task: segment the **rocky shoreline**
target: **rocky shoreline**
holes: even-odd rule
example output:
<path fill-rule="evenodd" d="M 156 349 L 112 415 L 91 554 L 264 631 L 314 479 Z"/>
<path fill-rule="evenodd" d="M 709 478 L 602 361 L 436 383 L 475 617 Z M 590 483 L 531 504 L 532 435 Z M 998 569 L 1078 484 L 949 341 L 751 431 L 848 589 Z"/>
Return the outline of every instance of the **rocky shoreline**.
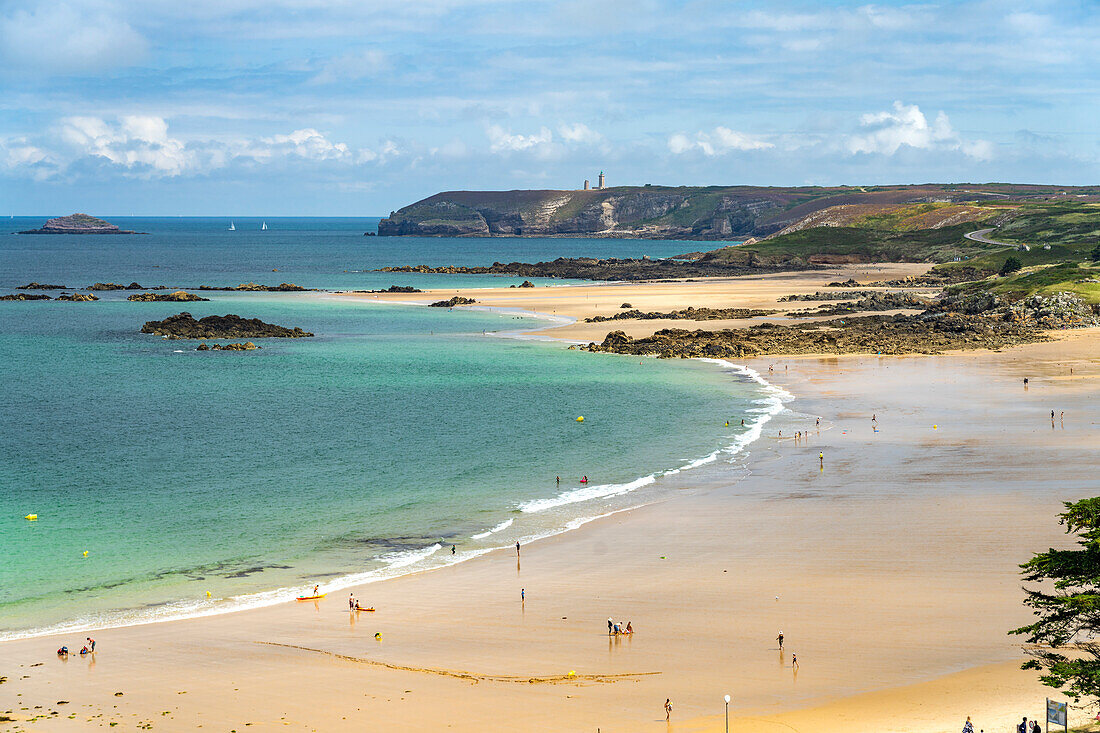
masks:
<path fill-rule="evenodd" d="M 183 312 L 160 321 L 148 321 L 141 328 L 142 333 L 154 334 L 171 339 L 241 339 L 264 338 L 292 338 L 313 337 L 313 333 L 307 332 L 299 327 L 289 328 L 264 322 L 258 319 L 246 319 L 233 314 L 222 316 L 213 315 L 197 320 L 189 313 Z"/>
<path fill-rule="evenodd" d="M 477 300 L 461 296 L 455 296 L 447 300 L 442 300 L 430 303 L 428 307 L 445 308 L 449 308 L 460 305 L 468 305 L 475 304 Z"/>
<path fill-rule="evenodd" d="M 182 290 L 178 290 L 167 294 L 162 294 L 149 292 L 130 295 L 127 299 L 128 301 L 143 302 L 194 302 L 203 301 L 208 302 L 209 298 L 203 298 L 193 294 Z"/>
<path fill-rule="evenodd" d="M 666 280 L 699 277 L 727 277 L 744 274 L 788 270 L 792 268 L 779 265 L 773 266 L 762 264 L 749 266 L 710 260 L 695 260 L 635 258 L 615 259 L 580 258 L 561 258 L 548 262 L 526 263 L 519 262 L 505 263 L 495 262 L 489 266 L 432 266 L 424 265 L 383 267 L 376 272 L 435 274 L 494 274 L 529 278 L 533 277 L 615 281 Z M 799 269 L 818 269 L 815 265 Z"/>

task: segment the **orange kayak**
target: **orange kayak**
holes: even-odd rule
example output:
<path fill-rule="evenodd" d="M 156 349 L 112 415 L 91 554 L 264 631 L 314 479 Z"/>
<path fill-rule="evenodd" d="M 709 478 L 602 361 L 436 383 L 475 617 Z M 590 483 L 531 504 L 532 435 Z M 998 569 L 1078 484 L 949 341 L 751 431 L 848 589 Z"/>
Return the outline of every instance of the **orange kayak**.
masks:
<path fill-rule="evenodd" d="M 297 600 L 299 601 L 303 601 L 316 600 L 324 598 L 328 594 L 322 594 L 314 596 L 298 597 Z"/>

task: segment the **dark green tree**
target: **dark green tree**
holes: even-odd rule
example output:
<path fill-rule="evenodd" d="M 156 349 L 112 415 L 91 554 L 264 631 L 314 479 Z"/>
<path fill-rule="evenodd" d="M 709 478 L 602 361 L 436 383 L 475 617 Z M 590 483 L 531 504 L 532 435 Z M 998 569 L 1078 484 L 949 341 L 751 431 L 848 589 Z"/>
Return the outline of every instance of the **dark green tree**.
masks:
<path fill-rule="evenodd" d="M 1000 271 L 1000 275 L 1007 275 L 1022 269 L 1022 264 L 1020 260 L 1013 256 L 1009 256 L 1005 261 Z"/>
<path fill-rule="evenodd" d="M 1057 550 L 1052 548 L 1036 555 L 1021 567 L 1024 580 L 1044 584 L 1038 588 L 1025 588 L 1025 605 L 1031 608 L 1037 617 L 1035 622 L 1010 632 L 1026 636 L 1027 644 L 1034 645 L 1027 651 L 1033 658 L 1023 664 L 1023 669 L 1041 670 L 1040 679 L 1044 684 L 1062 690 L 1077 703 L 1083 698 L 1094 704 L 1100 701 L 1100 644 L 1096 640 L 1100 630 L 1100 496 L 1073 503 L 1065 503 L 1066 511 L 1058 516 L 1067 533 L 1076 536 L 1079 549 Z"/>

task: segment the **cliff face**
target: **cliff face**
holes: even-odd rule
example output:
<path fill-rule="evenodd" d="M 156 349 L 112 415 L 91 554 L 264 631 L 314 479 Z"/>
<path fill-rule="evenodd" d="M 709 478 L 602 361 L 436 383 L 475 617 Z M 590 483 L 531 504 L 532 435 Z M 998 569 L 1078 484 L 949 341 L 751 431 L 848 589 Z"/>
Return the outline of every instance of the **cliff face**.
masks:
<path fill-rule="evenodd" d="M 742 186 L 728 187 L 621 187 L 593 190 L 561 191 L 457 191 L 440 193 L 400 209 L 381 221 L 377 234 L 385 236 L 566 236 L 570 235 L 692 239 L 742 239 L 772 235 L 818 211 L 841 205 L 860 204 L 875 207 L 917 203 L 984 200 L 1004 193 L 978 191 L 969 186 L 925 185 L 921 186 L 775 188 Z"/>

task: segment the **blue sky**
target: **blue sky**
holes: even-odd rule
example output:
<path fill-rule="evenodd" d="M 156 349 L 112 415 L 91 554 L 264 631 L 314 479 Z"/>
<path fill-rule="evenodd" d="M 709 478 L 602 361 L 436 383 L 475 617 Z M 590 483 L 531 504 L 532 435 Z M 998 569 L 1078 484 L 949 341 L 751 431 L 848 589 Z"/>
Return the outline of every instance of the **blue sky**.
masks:
<path fill-rule="evenodd" d="M 748 184 L 773 185 L 1002 181 L 1093 184 L 1099 177 L 1100 2 L 996 2 L 912 3 L 569 0 L 558 2 L 496 0 L 5 0 L 0 3 L 0 211 L 25 214 L 70 213 L 194 215 L 379 215 L 443 189 L 576 188 L 603 169 L 610 184 Z"/>

